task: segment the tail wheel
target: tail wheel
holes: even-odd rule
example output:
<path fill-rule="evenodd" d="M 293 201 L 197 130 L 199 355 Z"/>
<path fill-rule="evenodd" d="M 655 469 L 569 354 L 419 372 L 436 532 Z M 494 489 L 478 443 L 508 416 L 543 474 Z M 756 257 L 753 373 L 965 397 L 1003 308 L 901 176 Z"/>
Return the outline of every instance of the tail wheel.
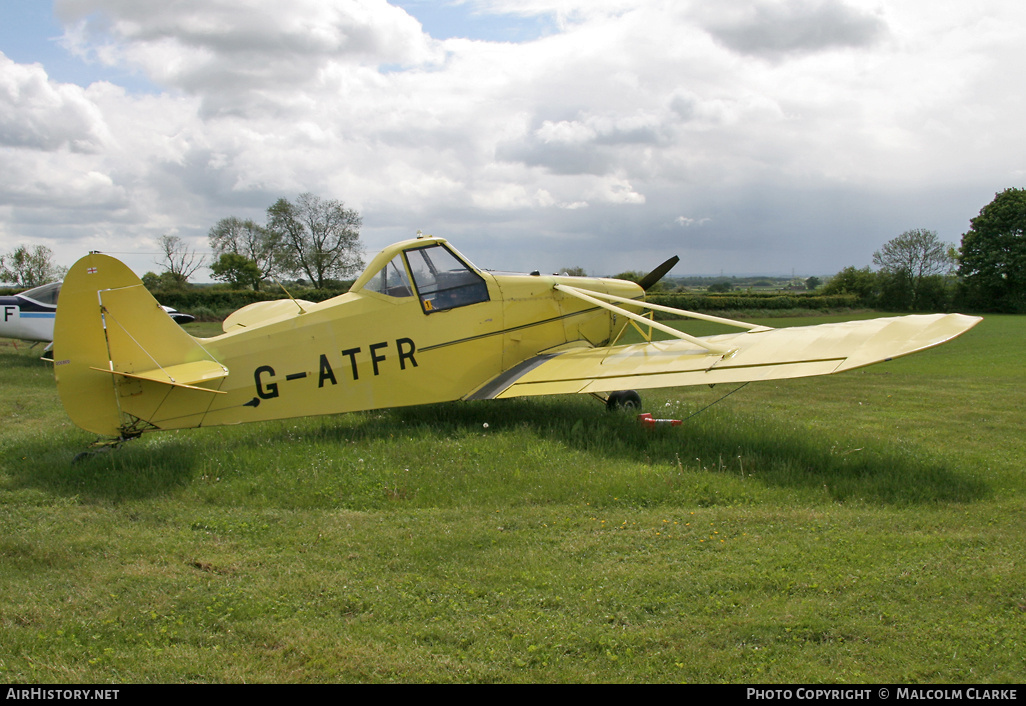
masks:
<path fill-rule="evenodd" d="M 610 393 L 606 401 L 607 410 L 612 411 L 628 411 L 626 412 L 639 411 L 641 408 L 641 399 L 639 394 L 633 390 L 625 390 Z"/>

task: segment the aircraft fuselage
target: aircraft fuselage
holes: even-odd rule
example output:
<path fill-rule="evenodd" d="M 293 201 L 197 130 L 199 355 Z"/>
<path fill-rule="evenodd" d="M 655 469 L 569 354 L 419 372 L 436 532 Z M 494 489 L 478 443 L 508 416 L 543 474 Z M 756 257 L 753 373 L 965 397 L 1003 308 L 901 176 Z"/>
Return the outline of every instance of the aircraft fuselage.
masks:
<path fill-rule="evenodd" d="M 10 296 L 0 297 L 0 337 L 11 338 L 32 341 L 48 342 L 52 340 L 54 321 L 56 313 L 56 298 L 60 288 L 60 283 L 51 283 Z"/>
<path fill-rule="evenodd" d="M 224 322 L 225 334 L 198 340 L 152 316 L 155 303 L 130 271 L 114 259 L 98 256 L 73 268 L 64 285 L 83 289 L 66 308 L 70 292 L 63 293 L 57 334 L 76 342 L 77 350 L 64 349 L 59 341 L 55 369 L 65 407 L 79 426 L 107 435 L 152 428 L 165 429 L 226 424 L 451 401 L 466 398 L 504 372 L 541 353 L 607 344 L 628 323 L 625 318 L 555 290 L 556 283 L 640 299 L 644 290 L 632 282 L 610 279 L 489 273 L 475 268 L 441 238 L 425 238 L 394 244 L 376 256 L 348 293 L 320 303 L 284 300 L 254 304 L 237 311 Z M 205 370 L 183 384 L 185 371 L 195 376 L 196 365 Z M 103 397 L 117 404 L 96 404 Z"/>

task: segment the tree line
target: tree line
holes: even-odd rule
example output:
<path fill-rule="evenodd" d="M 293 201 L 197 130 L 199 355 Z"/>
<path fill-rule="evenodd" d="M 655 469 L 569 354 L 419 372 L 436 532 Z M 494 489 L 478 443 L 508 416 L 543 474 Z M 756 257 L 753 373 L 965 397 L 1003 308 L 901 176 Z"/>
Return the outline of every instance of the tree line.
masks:
<path fill-rule="evenodd" d="M 957 290 L 957 281 L 954 276 L 957 264 L 957 252 L 953 245 L 940 241 L 936 232 L 925 229 L 913 229 L 905 232 L 885 244 L 882 249 L 873 254 L 873 264 L 879 269 L 846 267 L 829 280 L 819 291 L 824 294 L 855 294 L 861 306 L 894 310 L 945 310 L 953 304 Z"/>
<path fill-rule="evenodd" d="M 970 221 L 970 228 L 962 237 L 960 247 L 940 241 L 935 231 L 920 229 L 909 230 L 891 240 L 872 256 L 877 269 L 846 267 L 829 280 L 819 291 L 825 294 L 855 294 L 860 306 L 894 310 L 933 311 L 954 309 L 1016 313 L 1026 313 L 1026 189 L 1010 188 L 1001 192 Z"/>
<path fill-rule="evenodd" d="M 910 229 L 888 242 L 872 256 L 875 268 L 845 267 L 816 291 L 825 295 L 854 295 L 859 306 L 897 310 L 944 310 L 953 308 L 1026 314 L 1026 189 L 1010 188 L 999 193 L 972 219 L 959 247 L 940 241 L 935 230 Z M 262 281 L 274 277 L 301 278 L 320 291 L 358 273 L 364 265 L 359 231 L 363 221 L 358 213 L 336 200 L 325 200 L 306 192 L 292 202 L 282 197 L 269 207 L 265 224 L 233 217 L 222 218 L 207 234 L 215 258 L 210 265 L 214 278 L 240 288 L 260 289 Z M 53 252 L 44 246 L 20 247 L 0 257 L 0 280 L 24 289 L 62 278 L 66 270 L 53 262 Z M 153 291 L 180 290 L 205 261 L 176 236 L 167 234 L 160 239 L 163 274 L 146 273 L 142 282 Z"/>
<path fill-rule="evenodd" d="M 0 256 L 0 282 L 8 283 L 19 289 L 26 289 L 62 279 L 68 268 L 58 266 L 54 261 L 54 253 L 49 247 L 39 245 L 31 247 L 20 245 L 9 253 Z"/>
<path fill-rule="evenodd" d="M 196 271 L 208 264 L 215 279 L 242 288 L 260 289 L 261 283 L 270 278 L 301 279 L 318 290 L 341 286 L 341 281 L 359 272 L 364 266 L 360 230 L 363 220 L 357 211 L 346 208 L 342 202 L 303 193 L 294 202 L 282 197 L 268 208 L 266 222 L 262 224 L 232 216 L 220 220 L 207 234 L 214 259 L 209 262 L 177 235 L 165 234 L 158 241 L 158 264 L 164 268 L 162 273 L 148 272 L 141 278 L 149 290 L 164 292 L 184 289 Z M 0 255 L 0 282 L 10 284 L 20 290 L 62 279 L 68 269 L 55 264 L 53 251 L 45 246 L 20 246 L 8 253 Z"/>
<path fill-rule="evenodd" d="M 310 193 L 303 193 L 293 202 L 281 197 L 267 209 L 265 224 L 232 216 L 221 219 L 207 234 L 214 259 L 209 264 L 214 279 L 242 288 L 259 290 L 263 281 L 274 278 L 292 278 L 305 280 L 318 289 L 323 289 L 361 271 L 363 264 L 363 251 L 360 239 L 361 215 L 338 200 L 324 200 Z M 193 273 L 206 263 L 177 236 L 165 234 L 160 242 L 164 271 L 160 276 L 150 272 L 142 278 L 149 289 L 168 290 L 183 287 Z"/>

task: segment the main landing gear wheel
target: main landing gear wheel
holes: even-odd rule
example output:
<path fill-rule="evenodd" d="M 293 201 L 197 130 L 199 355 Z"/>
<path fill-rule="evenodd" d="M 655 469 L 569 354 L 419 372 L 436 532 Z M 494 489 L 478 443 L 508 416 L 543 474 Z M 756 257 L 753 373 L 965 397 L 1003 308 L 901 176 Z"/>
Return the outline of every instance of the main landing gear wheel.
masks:
<path fill-rule="evenodd" d="M 628 412 L 639 411 L 641 407 L 641 399 L 639 394 L 633 390 L 625 390 L 610 393 L 606 401 L 607 410 L 612 411 L 626 411 Z"/>

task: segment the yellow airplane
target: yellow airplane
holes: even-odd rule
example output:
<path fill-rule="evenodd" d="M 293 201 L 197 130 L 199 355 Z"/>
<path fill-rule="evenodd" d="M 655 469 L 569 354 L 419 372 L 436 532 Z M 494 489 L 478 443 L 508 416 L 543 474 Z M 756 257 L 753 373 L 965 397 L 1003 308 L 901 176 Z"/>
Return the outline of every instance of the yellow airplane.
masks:
<path fill-rule="evenodd" d="M 958 314 L 910 316 L 777 329 L 645 303 L 643 293 L 677 262 L 671 258 L 639 284 L 615 279 L 494 273 L 477 269 L 442 238 L 421 237 L 391 245 L 376 256 L 346 294 L 318 303 L 290 299 L 250 304 L 224 320 L 222 335 L 195 339 L 174 323 L 124 263 L 96 252 L 76 262 L 65 278 L 55 322 L 55 373 L 62 404 L 79 427 L 103 436 L 126 440 L 149 431 L 199 427 L 451 401 L 571 393 L 594 393 L 612 406 L 638 406 L 637 389 L 791 378 L 841 372 L 937 346 L 974 326 L 981 319 Z M 740 332 L 697 338 L 644 317 L 645 310 L 666 312 L 735 326 Z M 628 324 L 639 327 L 647 342 L 616 345 Z M 666 332 L 672 340 L 651 341 L 652 328 Z"/>

